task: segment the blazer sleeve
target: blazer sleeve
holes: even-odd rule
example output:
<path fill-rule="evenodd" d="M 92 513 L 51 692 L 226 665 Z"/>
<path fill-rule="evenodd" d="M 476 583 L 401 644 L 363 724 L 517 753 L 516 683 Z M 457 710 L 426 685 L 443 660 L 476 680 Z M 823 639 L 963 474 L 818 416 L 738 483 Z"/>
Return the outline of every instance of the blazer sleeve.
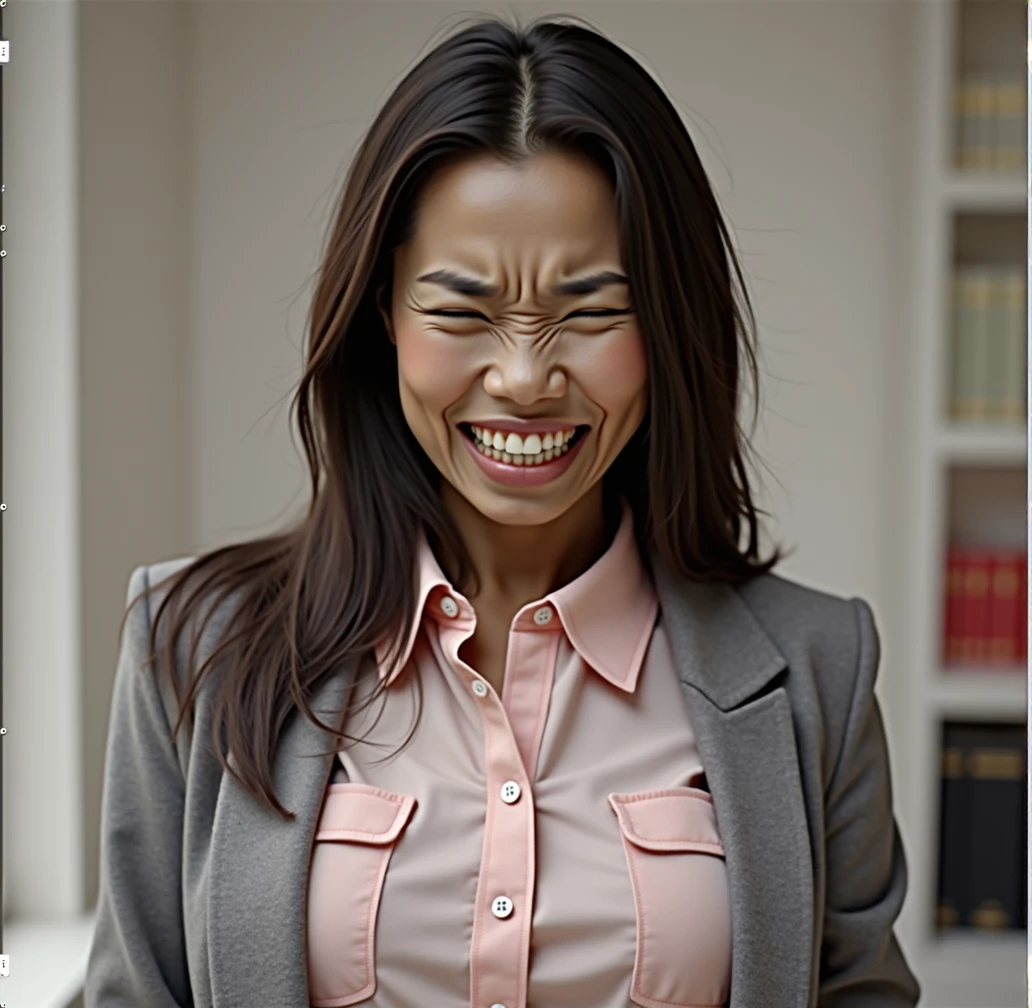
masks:
<path fill-rule="evenodd" d="M 192 1003 L 187 963 L 182 912 L 181 859 L 185 785 L 178 759 L 169 739 L 170 725 L 154 674 L 146 662 L 152 603 L 149 595 L 136 603 L 127 617 L 119 653 L 110 713 L 102 800 L 98 905 L 95 928 L 88 958 L 84 995 L 84 1008 L 188 1008 Z M 149 584 L 147 566 L 139 566 L 130 576 L 127 604 Z"/>
<path fill-rule="evenodd" d="M 857 671 L 841 749 L 827 789 L 825 838 L 827 882 L 818 1000 L 819 1008 L 910 1008 L 919 1000 L 920 988 L 904 957 L 893 929 L 907 890 L 907 869 L 900 834 L 894 817 L 887 746 L 881 713 L 874 689 L 880 657 L 880 642 L 872 611 L 863 599 L 851 598 L 857 622 L 858 648 Z"/>

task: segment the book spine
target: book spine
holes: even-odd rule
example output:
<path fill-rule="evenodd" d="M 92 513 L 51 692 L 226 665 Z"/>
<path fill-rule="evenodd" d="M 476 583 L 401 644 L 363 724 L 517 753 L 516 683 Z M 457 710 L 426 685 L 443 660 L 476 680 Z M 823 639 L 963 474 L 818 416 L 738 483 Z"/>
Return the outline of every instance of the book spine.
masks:
<path fill-rule="evenodd" d="M 1023 726 L 985 726 L 969 743 L 965 761 L 969 786 L 972 833 L 968 907 L 965 924 L 983 931 L 996 931 L 1023 927 L 1025 922 L 1025 738 Z"/>
<path fill-rule="evenodd" d="M 961 613 L 964 595 L 964 572 L 960 553 L 952 548 L 947 552 L 945 579 L 944 645 L 943 654 L 943 662 L 947 667 L 959 664 L 963 661 L 960 635 L 961 625 Z"/>
<path fill-rule="evenodd" d="M 970 818 L 967 814 L 966 775 L 964 765 L 964 751 L 955 726 L 945 725 L 942 739 L 939 833 L 938 894 L 936 913 L 936 924 L 939 930 L 948 930 L 962 926 L 970 909 L 968 894 L 968 879 L 970 859 Z"/>
<path fill-rule="evenodd" d="M 1019 171 L 1024 167 L 1025 157 L 1024 137 L 1025 133 L 1025 87 L 1023 83 L 1005 79 L 996 85 L 994 98 L 995 120 L 994 167 L 1004 171 Z"/>
<path fill-rule="evenodd" d="M 964 556 L 964 596 L 961 612 L 961 628 L 959 634 L 961 640 L 962 662 L 971 665 L 980 665 L 986 660 L 987 646 L 989 574 L 988 568 L 989 556 L 985 550 L 967 549 Z"/>
<path fill-rule="evenodd" d="M 984 414 L 986 418 L 995 421 L 1002 420 L 1007 377 L 1004 371 L 1006 362 L 1005 343 L 1007 336 L 1007 309 L 1005 281 L 1009 271 L 1009 267 L 995 266 L 985 268 L 988 307 L 985 328 L 985 409 Z"/>
<path fill-rule="evenodd" d="M 993 168 L 995 139 L 994 119 L 995 115 L 995 87 L 993 81 L 986 79 L 979 79 L 974 86 L 974 126 L 975 140 L 973 152 L 973 167 L 977 170 L 987 170 Z"/>
<path fill-rule="evenodd" d="M 947 410 L 947 416 L 953 420 L 961 420 L 963 393 L 963 366 L 961 339 L 961 333 L 963 321 L 962 306 L 962 271 L 956 268 L 951 275 L 949 286 L 949 345 L 948 352 L 950 377 Z"/>
<path fill-rule="evenodd" d="M 990 562 L 990 600 L 989 605 L 987 661 L 993 665 L 1013 665 L 1017 659 L 1017 639 L 1020 622 L 1019 603 L 1019 568 L 1022 558 L 1012 551 L 998 551 L 992 555 Z"/>
<path fill-rule="evenodd" d="M 973 288 L 972 271 L 970 267 L 962 266 L 955 270 L 952 287 L 954 294 L 952 357 L 951 403 L 950 412 L 952 419 L 959 421 L 970 420 L 972 407 L 973 352 L 974 348 L 972 319 L 974 299 L 972 292 Z"/>
<path fill-rule="evenodd" d="M 955 123 L 956 127 L 955 164 L 958 169 L 968 169 L 974 166 L 972 151 L 974 146 L 973 117 L 974 105 L 972 84 L 968 79 L 957 82 L 954 90 L 955 102 Z"/>
<path fill-rule="evenodd" d="M 971 274 L 970 355 L 970 376 L 968 408 L 965 412 L 969 420 L 982 421 L 990 416 L 989 393 L 989 368 L 992 278 L 991 271 L 984 267 L 980 267 Z"/>
<path fill-rule="evenodd" d="M 1020 616 L 1017 644 L 1017 661 L 1023 665 L 1027 660 L 1028 654 L 1029 621 L 1027 592 L 1028 588 L 1028 560 L 1027 555 L 1022 555 L 1019 567 L 1019 591 L 1018 608 Z"/>
<path fill-rule="evenodd" d="M 1007 422 L 1022 422 L 1026 417 L 1027 381 L 1027 333 L 1026 282 L 1023 269 L 1012 269 L 1007 270 L 1002 282 L 1003 316 L 1003 333 L 1000 343 L 1000 351 L 1003 358 L 1001 369 L 1003 379 L 1001 391 L 1000 412 L 1001 419 Z"/>

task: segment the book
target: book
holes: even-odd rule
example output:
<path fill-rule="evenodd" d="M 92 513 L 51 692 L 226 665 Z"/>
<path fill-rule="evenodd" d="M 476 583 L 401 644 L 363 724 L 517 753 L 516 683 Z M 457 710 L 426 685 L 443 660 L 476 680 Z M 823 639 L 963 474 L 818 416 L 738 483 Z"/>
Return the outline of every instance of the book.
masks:
<path fill-rule="evenodd" d="M 959 928 L 966 919 L 970 908 L 968 890 L 968 866 L 970 859 L 970 841 L 969 820 L 966 814 L 964 755 L 962 739 L 958 739 L 956 728 L 951 725 L 944 725 L 942 745 L 939 822 L 938 893 L 936 912 L 936 926 L 941 930 Z"/>
<path fill-rule="evenodd" d="M 974 545 L 953 545 L 947 551 L 944 575 L 944 609 L 942 645 L 942 659 L 945 667 L 964 666 L 973 671 L 1004 668 L 1023 674 L 1023 666 L 1027 656 L 1028 621 L 1027 576 L 1028 558 L 1024 548 L 985 548 Z"/>
<path fill-rule="evenodd" d="M 1026 160 L 1026 88 L 1022 81 L 1001 80 L 996 83 L 994 89 L 994 135 L 992 144 L 993 158 L 993 167 L 998 170 L 1015 172 L 1023 170 Z"/>
<path fill-rule="evenodd" d="M 964 763 L 968 784 L 968 814 L 971 821 L 971 843 L 965 923 L 975 929 L 985 931 L 1024 928 L 1027 914 L 1025 892 L 1026 858 L 1025 804 L 1026 790 L 1025 767 L 1026 746 L 1024 726 L 986 725 L 977 731 L 972 731 L 966 741 Z"/>
<path fill-rule="evenodd" d="M 1027 139 L 1026 84 L 1022 76 L 1004 75 L 972 75 L 956 83 L 954 90 L 955 166 L 962 170 L 1019 172 L 1025 168 Z"/>
<path fill-rule="evenodd" d="M 950 286 L 950 378 L 947 413 L 951 419 L 964 422 L 1019 423 L 1025 419 L 1027 410 L 1027 285 L 1024 267 L 994 264 L 990 265 L 967 264 L 956 267 Z"/>
<path fill-rule="evenodd" d="M 1000 352 L 1003 359 L 1001 367 L 1003 374 L 1002 388 L 996 411 L 1001 420 L 1008 422 L 1023 422 L 1027 415 L 1027 383 L 1028 361 L 1027 320 L 1027 283 L 1024 267 L 1006 270 L 1001 277 L 1001 294 L 1004 307 L 1002 318 L 1004 333 L 1000 343 Z"/>
<path fill-rule="evenodd" d="M 1020 568 L 1024 563 L 1024 558 L 1017 553 L 999 551 L 990 555 L 989 574 L 989 598 L 987 628 L 986 659 L 989 664 L 997 665 L 1001 664 L 1014 665 L 1018 660 L 1018 647 L 1023 615 L 1020 608 Z"/>
<path fill-rule="evenodd" d="M 934 920 L 939 931 L 963 928 L 984 931 L 1023 929 L 1027 922 L 1025 876 L 1026 823 L 1025 758 L 1026 735 L 1024 725 L 945 723 L 942 732 L 937 901 Z"/>

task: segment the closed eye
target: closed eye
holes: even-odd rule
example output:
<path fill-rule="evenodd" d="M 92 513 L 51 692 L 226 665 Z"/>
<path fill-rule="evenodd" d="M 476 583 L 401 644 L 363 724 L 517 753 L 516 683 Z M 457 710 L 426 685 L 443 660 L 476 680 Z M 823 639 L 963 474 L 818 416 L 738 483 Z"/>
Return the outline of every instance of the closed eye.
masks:
<path fill-rule="evenodd" d="M 595 318 L 631 314 L 631 309 L 622 310 L 614 309 L 585 309 L 574 312 L 567 316 L 563 320 L 576 317 Z M 489 322 L 491 321 L 480 312 L 456 310 L 436 310 L 434 311 L 424 311 L 423 314 L 450 318 L 477 318 Z"/>
<path fill-rule="evenodd" d="M 439 310 L 431 311 L 422 311 L 422 314 L 450 318 L 479 318 L 489 322 L 489 320 L 481 313 L 473 311 L 445 310 Z"/>
<path fill-rule="evenodd" d="M 568 317 L 603 317 L 630 314 L 632 310 L 630 309 L 621 310 L 617 309 L 586 309 L 572 313 Z"/>

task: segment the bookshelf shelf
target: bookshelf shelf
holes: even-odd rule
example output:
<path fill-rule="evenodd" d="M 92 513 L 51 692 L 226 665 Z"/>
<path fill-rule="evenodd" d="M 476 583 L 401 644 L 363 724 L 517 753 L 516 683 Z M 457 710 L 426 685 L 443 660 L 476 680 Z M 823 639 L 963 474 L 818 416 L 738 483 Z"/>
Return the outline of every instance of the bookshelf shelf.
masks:
<path fill-rule="evenodd" d="M 1027 462 L 1026 431 L 1024 425 L 1010 424 L 962 424 L 958 423 L 939 429 L 936 439 L 936 449 L 941 460 L 948 464 L 978 464 L 982 463 L 1009 464 L 1024 467 Z"/>
<path fill-rule="evenodd" d="M 1028 199 L 1026 178 L 1023 173 L 992 171 L 955 170 L 944 173 L 939 184 L 941 202 L 946 209 L 956 212 L 975 211 L 1006 211 L 1021 213 L 1025 211 Z"/>
<path fill-rule="evenodd" d="M 1020 931 L 995 933 L 973 933 L 966 935 L 948 935 L 933 940 L 929 948 L 927 960 L 927 977 L 922 1004 L 939 1005 L 948 1008 L 1019 1008 L 1025 999 L 1015 999 L 1015 992 L 1023 992 L 1025 983 L 1025 933 Z"/>
<path fill-rule="evenodd" d="M 1004 671 L 956 670 L 942 671 L 932 687 L 932 703 L 928 706 L 936 720 L 971 718 L 1020 722 L 1024 719 L 1027 708 L 1026 693 L 1026 677 L 1022 666 Z"/>

